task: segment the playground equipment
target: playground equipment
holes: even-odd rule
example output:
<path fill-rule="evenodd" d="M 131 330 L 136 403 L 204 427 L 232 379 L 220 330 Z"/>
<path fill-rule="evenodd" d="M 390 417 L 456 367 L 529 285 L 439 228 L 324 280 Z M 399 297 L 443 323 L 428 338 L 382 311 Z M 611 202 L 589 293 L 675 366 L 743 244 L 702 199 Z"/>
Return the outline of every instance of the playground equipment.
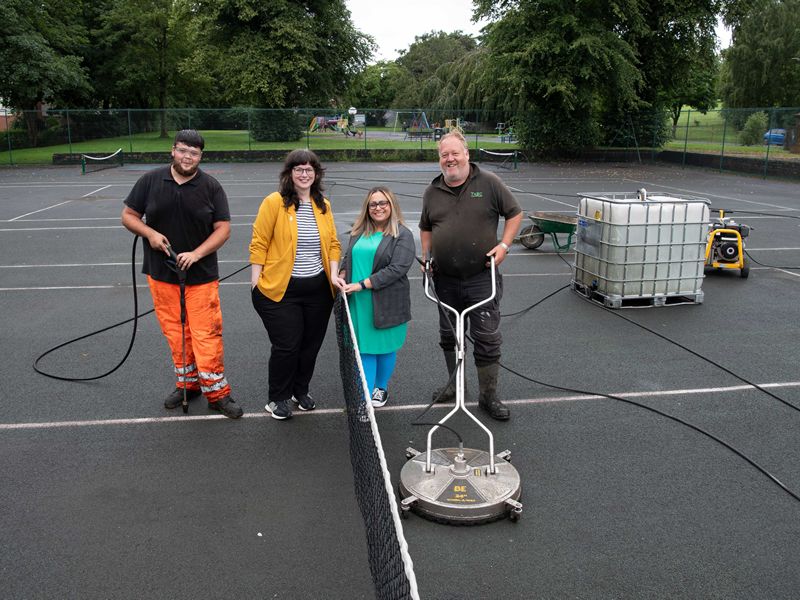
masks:
<path fill-rule="evenodd" d="M 393 128 L 393 132 L 397 131 L 398 122 L 399 124 L 400 122 L 403 132 L 410 130 L 412 131 L 427 130 L 431 129 L 425 111 L 399 111 L 395 113 L 395 120 Z"/>
<path fill-rule="evenodd" d="M 354 114 L 349 115 L 325 116 L 313 116 L 309 124 L 308 133 L 331 131 L 333 132 L 342 133 L 346 136 L 361 137 L 364 131 L 357 129 L 357 125 L 359 122 L 358 115 Z M 363 125 L 363 118 L 360 123 Z"/>
<path fill-rule="evenodd" d="M 337 131 L 339 116 L 313 116 L 309 124 L 308 132 L 313 133 L 318 131 L 323 132 L 327 130 Z"/>
<path fill-rule="evenodd" d="M 457 131 L 463 135 L 464 131 L 462 126 L 462 122 L 460 118 L 454 119 L 446 119 L 444 129 L 449 132 Z"/>

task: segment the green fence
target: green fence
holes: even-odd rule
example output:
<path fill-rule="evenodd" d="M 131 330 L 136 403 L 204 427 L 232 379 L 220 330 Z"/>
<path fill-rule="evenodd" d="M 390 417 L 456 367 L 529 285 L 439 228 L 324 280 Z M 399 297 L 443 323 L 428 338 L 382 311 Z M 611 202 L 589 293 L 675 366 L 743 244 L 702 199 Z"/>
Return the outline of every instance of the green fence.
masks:
<path fill-rule="evenodd" d="M 232 108 L 228 109 L 108 110 L 74 110 L 20 111 L 0 116 L 5 128 L 6 148 L 0 152 L 0 164 L 19 164 L 50 163 L 54 154 L 104 154 L 120 148 L 129 153 L 168 151 L 174 131 L 185 128 L 198 129 L 206 139 L 206 149 L 220 151 L 263 150 L 285 150 L 302 147 L 313 149 L 434 149 L 437 137 L 454 128 L 460 128 L 473 148 L 516 149 L 516 142 L 510 122 L 500 114 L 490 111 L 442 111 L 378 109 L 359 111 L 354 115 L 329 109 L 272 109 Z"/>
<path fill-rule="evenodd" d="M 168 151 L 175 131 L 186 127 L 200 130 L 207 139 L 206 149 L 215 151 L 284 150 L 301 147 L 317 150 L 356 150 L 433 149 L 438 136 L 454 128 L 462 130 L 471 147 L 503 152 L 518 148 L 512 118 L 500 112 L 479 110 L 389 109 L 359 109 L 354 116 L 342 110 L 312 108 L 277 110 L 240 107 L 224 109 L 200 109 L 188 108 L 161 110 L 124 109 L 120 110 L 62 110 L 0 112 L 0 127 L 4 127 L 5 146 L 0 152 L 0 164 L 51 164 L 53 154 L 105 154 L 121 148 L 128 153 Z M 799 108 L 755 108 L 734 110 L 724 109 L 705 113 L 685 108 L 676 118 L 664 112 L 625 118 L 607 132 L 604 148 L 593 149 L 611 157 L 623 151 L 640 160 L 659 157 L 683 164 L 701 164 L 724 170 L 747 162 L 749 171 L 770 175 L 783 163 L 800 159 L 798 133 Z"/>

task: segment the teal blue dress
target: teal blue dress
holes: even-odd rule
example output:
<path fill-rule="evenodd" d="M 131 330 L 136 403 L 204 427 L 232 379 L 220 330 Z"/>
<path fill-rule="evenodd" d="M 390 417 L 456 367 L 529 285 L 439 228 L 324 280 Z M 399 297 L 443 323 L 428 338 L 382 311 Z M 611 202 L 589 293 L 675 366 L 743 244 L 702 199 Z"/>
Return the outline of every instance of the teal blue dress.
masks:
<path fill-rule="evenodd" d="M 371 290 L 367 289 L 349 294 L 349 305 L 360 352 L 366 354 L 385 354 L 398 351 L 405 341 L 407 329 L 407 323 L 384 329 L 375 328 L 373 318 L 373 303 Z M 383 232 L 377 232 L 369 236 L 362 235 L 352 248 L 350 261 L 352 270 L 351 281 L 355 283 L 367 279 L 371 275 L 376 251 L 383 237 Z"/>

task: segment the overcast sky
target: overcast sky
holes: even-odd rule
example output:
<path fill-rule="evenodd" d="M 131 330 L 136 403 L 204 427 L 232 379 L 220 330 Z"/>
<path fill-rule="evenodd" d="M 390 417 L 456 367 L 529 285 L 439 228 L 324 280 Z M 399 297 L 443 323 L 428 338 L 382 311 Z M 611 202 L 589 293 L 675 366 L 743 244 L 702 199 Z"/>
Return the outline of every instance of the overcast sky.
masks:
<path fill-rule="evenodd" d="M 473 6 L 471 0 L 345 0 L 357 29 L 374 37 L 379 47 L 374 60 L 395 60 L 399 55 L 397 51 L 407 49 L 417 36 L 434 31 L 452 32 L 458 30 L 474 35 L 478 34 L 483 23 L 475 24 L 471 22 Z"/>
<path fill-rule="evenodd" d="M 357 29 L 374 37 L 379 47 L 373 60 L 395 60 L 398 56 L 398 50 L 406 50 L 416 37 L 434 31 L 452 32 L 458 30 L 474 35 L 478 34 L 485 22 L 472 23 L 471 18 L 473 7 L 472 0 L 345 0 Z M 721 26 L 716 30 L 721 39 L 723 49 L 730 44 L 730 33 L 724 31 Z"/>

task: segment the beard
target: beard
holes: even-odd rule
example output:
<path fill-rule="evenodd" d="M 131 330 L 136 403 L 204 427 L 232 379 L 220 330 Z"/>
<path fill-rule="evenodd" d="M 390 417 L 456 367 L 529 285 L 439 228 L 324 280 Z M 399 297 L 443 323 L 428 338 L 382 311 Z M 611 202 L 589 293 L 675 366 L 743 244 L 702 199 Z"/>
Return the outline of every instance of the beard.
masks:
<path fill-rule="evenodd" d="M 196 173 L 200 163 L 195 164 L 191 167 L 187 169 L 183 167 L 179 160 L 173 158 L 172 167 L 175 172 L 184 177 L 191 177 Z"/>

